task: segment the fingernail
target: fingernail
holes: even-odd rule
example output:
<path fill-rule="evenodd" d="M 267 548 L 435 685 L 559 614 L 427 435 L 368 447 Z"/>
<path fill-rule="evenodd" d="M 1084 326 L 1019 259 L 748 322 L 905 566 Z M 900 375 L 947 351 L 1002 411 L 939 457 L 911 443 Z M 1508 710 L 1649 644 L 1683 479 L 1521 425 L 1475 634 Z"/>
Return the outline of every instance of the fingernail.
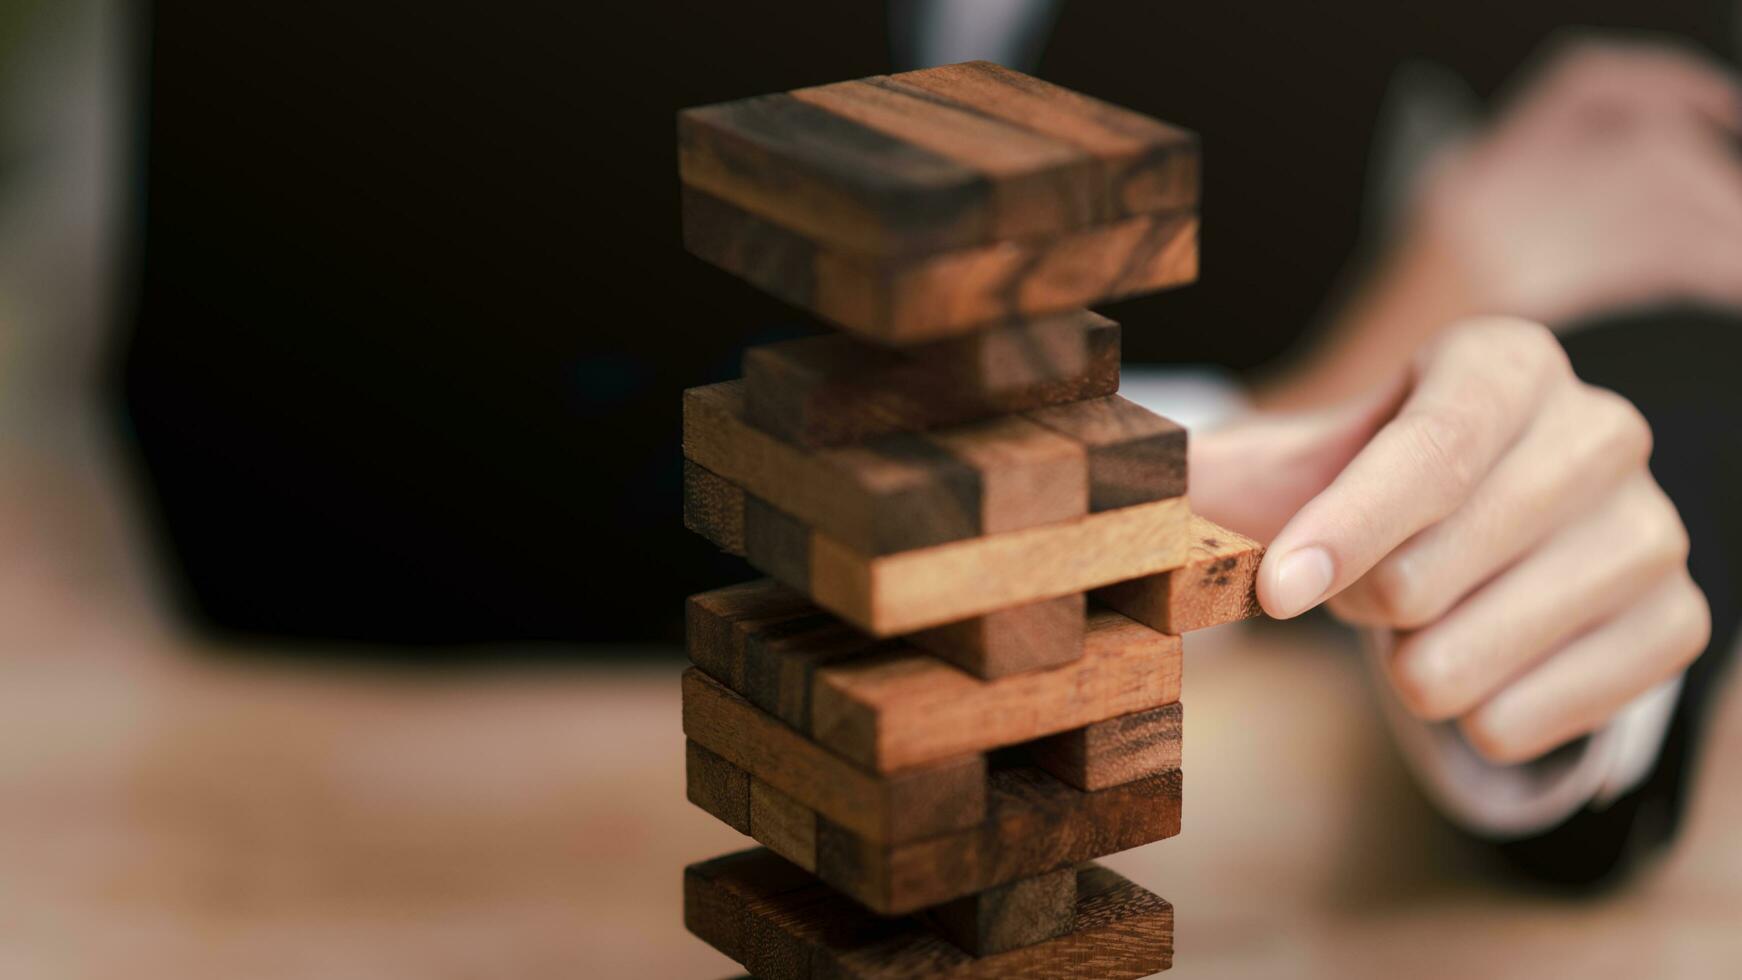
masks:
<path fill-rule="evenodd" d="M 1334 573 L 1332 561 L 1328 551 L 1318 546 L 1309 546 L 1295 551 L 1285 556 L 1278 565 L 1270 592 L 1276 607 L 1275 614 L 1280 618 L 1288 618 L 1304 612 L 1320 601 L 1331 586 Z"/>

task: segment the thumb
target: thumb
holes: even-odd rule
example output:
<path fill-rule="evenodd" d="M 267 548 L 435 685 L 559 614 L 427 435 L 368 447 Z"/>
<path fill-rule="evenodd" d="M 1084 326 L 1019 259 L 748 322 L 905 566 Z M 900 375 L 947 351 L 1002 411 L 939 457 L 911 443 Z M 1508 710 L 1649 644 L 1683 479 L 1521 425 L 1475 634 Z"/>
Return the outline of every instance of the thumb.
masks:
<path fill-rule="evenodd" d="M 1281 413 L 1262 413 L 1194 438 L 1190 447 L 1190 496 L 1193 511 L 1223 526 L 1269 543 L 1297 511 L 1325 489 L 1396 411 L 1407 391 L 1406 379 L 1400 376 L 1396 382 L 1331 408 Z"/>

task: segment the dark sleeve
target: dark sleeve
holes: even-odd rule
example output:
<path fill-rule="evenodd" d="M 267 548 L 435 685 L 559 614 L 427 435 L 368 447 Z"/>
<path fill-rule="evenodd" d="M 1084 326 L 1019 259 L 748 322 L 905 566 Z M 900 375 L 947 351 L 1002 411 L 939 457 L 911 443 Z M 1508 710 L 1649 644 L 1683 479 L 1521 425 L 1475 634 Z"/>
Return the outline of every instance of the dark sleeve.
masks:
<path fill-rule="evenodd" d="M 1587 807 L 1553 828 L 1532 837 L 1493 845 L 1507 865 L 1532 878 L 1576 888 L 1596 888 L 1622 881 L 1673 842 L 1678 833 L 1707 733 L 1711 707 L 1717 700 L 1737 644 L 1742 590 L 1742 523 L 1736 503 L 1742 500 L 1742 391 L 1725 369 L 1742 357 L 1742 317 L 1703 311 L 1678 311 L 1610 319 L 1564 339 L 1577 373 L 1587 382 L 1615 390 L 1632 400 L 1650 420 L 1654 433 L 1653 474 L 1678 507 L 1691 536 L 1690 571 L 1711 605 L 1713 629 L 1709 646 L 1689 669 L 1660 755 L 1646 781 L 1605 808 Z"/>

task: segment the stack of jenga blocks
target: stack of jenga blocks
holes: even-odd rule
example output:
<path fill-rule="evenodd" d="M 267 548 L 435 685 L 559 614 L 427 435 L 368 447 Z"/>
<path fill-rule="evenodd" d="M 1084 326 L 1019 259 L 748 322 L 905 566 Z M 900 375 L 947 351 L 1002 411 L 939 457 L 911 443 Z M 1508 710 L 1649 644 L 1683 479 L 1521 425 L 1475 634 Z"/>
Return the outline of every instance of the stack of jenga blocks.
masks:
<path fill-rule="evenodd" d="M 689 110 L 678 118 L 685 244 L 693 253 L 826 320 L 844 332 L 749 349 L 741 380 L 689 390 L 684 396 L 685 524 L 772 577 L 691 597 L 683 707 L 689 799 L 764 846 L 686 869 L 685 924 L 758 977 L 1142 977 L 1171 966 L 1172 906 L 1091 860 L 1177 834 L 1181 818 L 1181 633 L 1251 615 L 1259 546 L 1189 513 L 1184 429 L 1118 396 L 1120 328 L 1085 305 L 1190 282 L 1197 272 L 1199 153 L 1193 134 L 986 62 L 839 83 Z"/>

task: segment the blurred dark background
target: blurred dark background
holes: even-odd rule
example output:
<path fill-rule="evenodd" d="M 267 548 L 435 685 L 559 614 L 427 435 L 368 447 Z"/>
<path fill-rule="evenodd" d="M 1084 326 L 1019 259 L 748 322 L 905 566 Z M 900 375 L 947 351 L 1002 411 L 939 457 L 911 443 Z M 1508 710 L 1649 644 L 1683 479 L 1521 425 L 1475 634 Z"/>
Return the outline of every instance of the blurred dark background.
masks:
<path fill-rule="evenodd" d="M 679 244 L 673 115 L 678 108 L 891 70 L 890 14 L 882 3 L 581 4 L 565 2 L 215 4 L 168 0 L 147 5 L 137 64 L 146 79 L 134 207 L 139 229 L 129 263 L 134 296 L 116 353 L 115 408 L 136 441 L 138 469 L 187 613 L 221 632 L 412 645 L 490 640 L 653 641 L 681 634 L 681 596 L 750 574 L 680 526 L 679 392 L 735 375 L 742 346 L 814 329 L 796 312 L 686 255 Z M 1710 0 L 1664 2 L 1181 4 L 1067 1 L 1037 67 L 1042 77 L 1198 130 L 1207 149 L 1202 282 L 1186 289 L 1105 309 L 1126 326 L 1127 361 L 1206 362 L 1250 372 L 1282 355 L 1312 327 L 1358 244 L 1372 131 L 1387 84 L 1400 65 L 1421 59 L 1449 68 L 1489 101 L 1543 43 L 1567 24 L 1668 33 L 1718 53 L 1731 48 L 1731 7 Z"/>

